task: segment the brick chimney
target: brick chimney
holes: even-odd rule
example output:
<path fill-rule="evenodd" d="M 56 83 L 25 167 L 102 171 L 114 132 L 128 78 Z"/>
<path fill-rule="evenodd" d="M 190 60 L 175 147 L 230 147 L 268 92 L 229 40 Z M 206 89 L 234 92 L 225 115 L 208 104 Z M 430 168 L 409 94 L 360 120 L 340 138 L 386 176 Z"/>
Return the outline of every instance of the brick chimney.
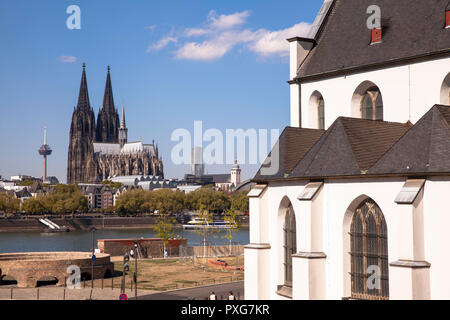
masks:
<path fill-rule="evenodd" d="M 373 28 L 371 31 L 371 44 L 374 44 L 382 42 L 382 28 Z"/>

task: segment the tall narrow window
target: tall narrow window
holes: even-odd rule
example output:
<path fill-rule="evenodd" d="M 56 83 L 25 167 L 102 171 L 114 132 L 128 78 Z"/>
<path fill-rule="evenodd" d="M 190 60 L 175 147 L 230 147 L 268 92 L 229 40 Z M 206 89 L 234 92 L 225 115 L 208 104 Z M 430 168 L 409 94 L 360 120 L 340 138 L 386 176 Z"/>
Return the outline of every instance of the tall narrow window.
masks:
<path fill-rule="evenodd" d="M 443 105 L 450 105 L 450 72 L 445 78 L 442 84 L 441 89 L 441 99 L 440 103 Z"/>
<path fill-rule="evenodd" d="M 308 126 L 319 129 L 325 129 L 325 102 L 323 97 L 321 93 L 316 90 L 311 94 L 309 102 L 309 106 L 308 113 L 309 117 L 308 122 Z"/>
<path fill-rule="evenodd" d="M 382 96 L 380 90 L 376 87 L 370 87 L 365 93 L 362 99 L 361 108 L 361 116 L 363 119 L 376 120 L 383 120 L 383 105 Z"/>
<path fill-rule="evenodd" d="M 351 280 L 352 298 L 359 299 L 389 299 L 388 258 L 387 227 L 382 211 L 373 200 L 369 199 L 361 204 L 356 210 L 353 216 L 352 220 L 350 236 L 351 242 L 351 250 L 350 254 L 351 258 Z"/>
<path fill-rule="evenodd" d="M 285 219 L 283 228 L 284 234 L 284 254 L 285 260 L 284 258 L 285 278 L 285 285 L 292 286 L 292 255 L 296 253 L 296 229 L 295 216 L 291 206 L 286 212 Z"/>
<path fill-rule="evenodd" d="M 323 97 L 320 97 L 318 101 L 318 119 L 319 123 L 318 125 L 319 129 L 325 129 L 325 114 L 324 105 L 324 101 Z"/>

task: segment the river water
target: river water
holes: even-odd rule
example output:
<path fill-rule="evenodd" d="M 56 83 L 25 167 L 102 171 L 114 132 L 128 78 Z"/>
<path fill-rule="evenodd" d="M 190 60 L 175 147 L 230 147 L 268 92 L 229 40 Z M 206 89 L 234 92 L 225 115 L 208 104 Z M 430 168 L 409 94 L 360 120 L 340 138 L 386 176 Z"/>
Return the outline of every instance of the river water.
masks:
<path fill-rule="evenodd" d="M 38 232 L 4 233 L 0 233 L 0 253 L 21 252 L 60 251 L 90 251 L 92 247 L 92 231 L 74 231 L 66 233 L 42 233 Z M 95 239 L 102 239 L 141 238 L 151 238 L 156 237 L 152 229 L 128 229 L 126 230 L 97 230 L 95 233 Z M 179 236 L 188 240 L 188 246 L 198 245 L 203 241 L 203 237 L 191 230 L 180 230 L 175 233 Z M 214 234 L 208 236 L 207 240 L 212 245 L 219 245 L 229 243 L 228 239 L 224 238 L 226 231 L 222 230 L 217 230 Z M 249 228 L 242 228 L 233 235 L 233 242 L 244 245 L 249 243 Z"/>

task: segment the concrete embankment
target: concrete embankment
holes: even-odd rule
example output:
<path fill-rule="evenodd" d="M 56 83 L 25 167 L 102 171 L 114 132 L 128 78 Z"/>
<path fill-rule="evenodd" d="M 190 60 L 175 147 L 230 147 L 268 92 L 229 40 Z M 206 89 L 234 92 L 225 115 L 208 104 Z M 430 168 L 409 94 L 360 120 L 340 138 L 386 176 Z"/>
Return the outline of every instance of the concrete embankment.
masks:
<path fill-rule="evenodd" d="M 73 217 L 69 216 L 55 217 L 48 216 L 48 218 L 59 226 L 71 230 L 90 230 L 93 226 L 97 229 L 131 229 L 148 228 L 155 225 L 157 217 L 153 216 L 137 217 L 119 217 L 115 216 L 103 217 Z M 43 232 L 49 229 L 35 217 L 27 217 L 20 219 L 14 218 L 8 219 L 6 218 L 0 219 L 0 232 Z M 243 226 L 248 226 L 248 222 L 243 220 Z M 182 227 L 180 223 L 178 227 Z"/>
<path fill-rule="evenodd" d="M 155 217 L 79 217 L 73 218 L 69 217 L 63 218 L 57 218 L 47 217 L 53 222 L 62 228 L 73 230 L 88 230 L 94 227 L 98 229 L 146 228 L 154 225 L 155 221 Z M 23 232 L 44 231 L 48 228 L 36 218 L 29 217 L 25 219 L 0 219 L 0 232 Z"/>

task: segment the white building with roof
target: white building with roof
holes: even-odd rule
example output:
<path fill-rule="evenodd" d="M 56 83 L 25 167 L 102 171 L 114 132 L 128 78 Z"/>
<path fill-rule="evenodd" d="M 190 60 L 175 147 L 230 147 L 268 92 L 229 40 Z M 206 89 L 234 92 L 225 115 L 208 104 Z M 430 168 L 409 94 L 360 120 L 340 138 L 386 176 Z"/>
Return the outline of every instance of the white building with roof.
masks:
<path fill-rule="evenodd" d="M 290 38 L 290 126 L 286 127 L 269 156 L 252 181 L 256 184 L 250 192 L 250 244 L 245 247 L 245 299 L 450 299 L 450 280 L 447 274 L 450 267 L 447 245 L 450 241 L 450 222 L 447 200 L 450 188 L 450 7 L 447 0 L 423 1 L 399 0 L 326 0 L 308 36 Z M 381 9 L 380 24 L 369 29 L 367 24 L 373 4 Z"/>

